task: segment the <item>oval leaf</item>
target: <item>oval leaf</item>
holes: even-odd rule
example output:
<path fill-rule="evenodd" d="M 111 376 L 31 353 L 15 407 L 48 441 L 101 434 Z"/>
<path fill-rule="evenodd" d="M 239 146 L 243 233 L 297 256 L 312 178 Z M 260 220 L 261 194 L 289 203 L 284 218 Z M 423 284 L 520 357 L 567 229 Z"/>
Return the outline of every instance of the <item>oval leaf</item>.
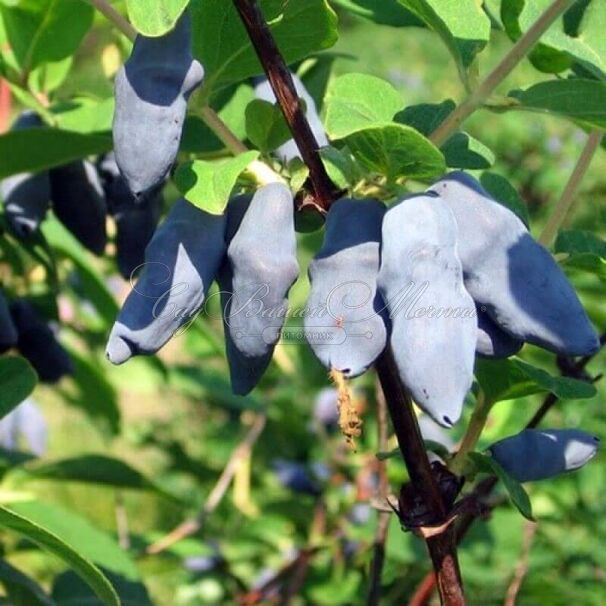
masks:
<path fill-rule="evenodd" d="M 70 163 L 75 160 L 92 155 L 98 155 L 110 151 L 113 146 L 111 137 L 89 135 L 57 129 L 40 127 L 9 132 L 0 136 L 0 179 L 16 174 L 27 172 L 36 172 Z"/>
<path fill-rule="evenodd" d="M 240 174 L 245 170 L 248 165 L 259 157 L 259 151 L 249 151 L 230 159 L 212 162 L 202 161 L 194 161 L 181 165 L 175 173 L 174 180 L 179 190 L 187 200 L 191 202 L 199 208 L 213 214 L 222 214 L 227 204 L 231 192 L 235 185 Z"/>
<path fill-rule="evenodd" d="M 477 452 L 472 452 L 467 455 L 479 471 L 495 475 L 502 481 L 507 491 L 512 502 L 524 517 L 530 521 L 534 521 L 531 502 L 526 491 L 523 486 L 509 475 L 494 458 Z"/>
<path fill-rule="evenodd" d="M 21 2 L 16 6 L 8 6 L 0 5 L 0 13 L 15 60 L 22 74 L 27 74 L 40 65 L 46 63 L 59 61 L 72 55 L 93 23 L 94 8 L 81 0 L 36 0 L 36 2 Z"/>
<path fill-rule="evenodd" d="M 457 0 L 456 2 L 440 0 L 399 0 L 400 4 L 407 8 L 426 24 L 431 29 L 441 37 L 456 62 L 462 81 L 467 82 L 467 70 L 473 62 L 477 54 L 483 50 L 489 40 L 491 26 L 489 17 L 483 10 L 481 4 L 475 0 Z"/>
<path fill-rule="evenodd" d="M 518 359 L 513 358 L 506 360 L 477 360 L 475 373 L 476 377 L 488 400 L 492 402 L 504 401 L 540 393 L 552 393 L 561 399 L 586 399 L 596 396 L 596 387 L 587 382 L 565 377 L 554 377 L 544 370 L 533 366 Z"/>
<path fill-rule="evenodd" d="M 424 179 L 430 179 L 442 175 L 446 170 L 444 157 L 440 150 L 416 130 L 410 127 L 392 123 L 363 129 L 349 135 L 345 140 L 354 157 L 372 171 L 385 176 L 390 182 L 400 177 Z"/>
<path fill-rule="evenodd" d="M 529 110 L 554 113 L 573 119 L 590 128 L 606 128 L 606 83 L 595 80 L 581 79 L 572 79 L 568 80 L 555 80 L 542 82 L 522 91 L 514 91 L 509 94 L 518 100 L 523 107 Z"/>
<path fill-rule="evenodd" d="M 26 360 L 20 357 L 11 356 L 0 358 L 0 418 L 4 417 L 29 396 L 35 388 L 37 381 L 37 376 L 34 370 Z"/>
<path fill-rule="evenodd" d="M 325 100 L 326 110 L 325 128 L 332 139 L 340 139 L 363 128 L 381 123 L 390 122 L 396 113 L 401 109 L 402 101 L 399 93 L 391 84 L 379 78 L 363 74 L 352 73 L 339 77 L 331 84 Z"/>
<path fill-rule="evenodd" d="M 189 0 L 126 0 L 127 8 L 129 17 L 135 29 L 142 34 L 149 37 L 158 37 L 170 31 L 189 3 Z"/>
<path fill-rule="evenodd" d="M 114 589 L 108 580 L 96 566 L 77 552 L 56 535 L 30 520 L 12 511 L 0 506 L 0 526 L 13 531 L 30 540 L 43 549 L 58 557 L 74 570 L 81 578 L 87 582 L 106 606 L 120 606 L 120 601 Z"/>
<path fill-rule="evenodd" d="M 38 479 L 62 481 L 71 481 L 136 490 L 149 490 L 172 500 L 177 500 L 174 496 L 167 493 L 137 470 L 121 460 L 102 455 L 90 454 L 40 465 L 31 466 L 23 469 L 30 475 Z"/>

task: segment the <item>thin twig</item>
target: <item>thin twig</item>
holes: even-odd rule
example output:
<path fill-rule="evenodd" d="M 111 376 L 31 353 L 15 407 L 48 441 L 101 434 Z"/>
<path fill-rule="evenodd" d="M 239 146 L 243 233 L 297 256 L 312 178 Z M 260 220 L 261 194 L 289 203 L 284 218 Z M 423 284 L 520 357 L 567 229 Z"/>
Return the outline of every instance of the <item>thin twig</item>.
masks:
<path fill-rule="evenodd" d="M 147 554 L 155 555 L 164 551 L 177 542 L 199 531 L 209 515 L 213 513 L 223 498 L 242 461 L 247 457 L 264 429 L 266 422 L 266 414 L 257 414 L 252 426 L 242 441 L 234 450 L 222 473 L 217 481 L 201 511 L 196 518 L 185 521 L 164 537 L 147 548 Z"/>
<path fill-rule="evenodd" d="M 590 133 L 585 146 L 565 188 L 539 239 L 544 246 L 550 246 L 563 223 L 571 214 L 579 187 L 588 170 L 595 153 L 599 147 L 604 133 L 602 130 L 595 130 Z"/>
<path fill-rule="evenodd" d="M 115 512 L 117 533 L 120 547 L 125 550 L 129 550 L 131 545 L 129 531 L 128 514 L 124 502 L 122 491 L 117 491 L 115 497 Z"/>
<path fill-rule="evenodd" d="M 101 13 L 111 22 L 128 38 L 132 41 L 137 37 L 137 30 L 112 6 L 108 0 L 85 0 Z"/>
<path fill-rule="evenodd" d="M 417 587 L 410 604 L 416 606 L 426 606 L 435 588 L 435 575 L 430 571 Z M 579 360 L 569 369 L 561 373 L 565 376 L 570 376 L 574 378 L 579 378 L 586 367 L 600 352 L 606 345 L 606 332 L 600 336 L 600 349 L 594 354 L 585 356 Z M 490 495 L 498 483 L 496 476 L 490 476 L 480 481 L 469 496 L 479 502 L 485 501 Z M 550 393 L 546 397 L 536 412 L 525 427 L 529 429 L 537 427 L 551 409 L 559 401 L 556 396 Z M 457 545 L 461 542 L 476 519 L 476 515 L 468 512 L 459 518 L 456 528 L 456 539 Z"/>
<path fill-rule="evenodd" d="M 204 106 L 199 109 L 200 116 L 213 132 L 233 155 L 238 155 L 249 151 L 247 147 L 240 140 L 229 128 L 220 117 L 217 113 L 208 106 Z"/>
<path fill-rule="evenodd" d="M 204 105 L 198 109 L 199 116 L 223 144 L 230 153 L 235 156 L 249 151 L 248 147 L 236 136 L 222 119 L 217 112 L 208 105 Z M 284 179 L 269 166 L 263 162 L 254 159 L 249 165 L 246 170 L 255 180 L 257 184 L 262 186 L 278 182 L 285 183 Z"/>
<path fill-rule="evenodd" d="M 373 547 L 373 558 L 370 573 L 370 586 L 367 601 L 367 606 L 379 606 L 381 598 L 381 582 L 385 556 L 385 547 L 389 528 L 390 516 L 389 512 L 379 511 Z M 387 406 L 383 392 L 378 387 L 376 391 L 378 442 L 378 450 L 385 453 L 388 449 L 388 425 Z M 380 459 L 377 463 L 379 482 L 377 496 L 381 502 L 387 499 L 389 492 L 386 461 Z"/>
<path fill-rule="evenodd" d="M 319 146 L 305 115 L 305 111 L 299 98 L 290 73 L 278 48 L 256 0 L 232 0 L 240 16 L 263 67 L 289 127 L 293 134 L 303 160 L 310 172 L 310 176 L 315 202 L 319 208 L 327 211 L 336 196 L 337 189 L 329 178 L 319 153 Z"/>
<path fill-rule="evenodd" d="M 441 146 L 450 136 L 456 132 L 464 121 L 481 106 L 486 99 L 493 93 L 496 88 L 526 56 L 531 49 L 535 46 L 541 37 L 549 28 L 572 4 L 573 0 L 555 0 L 526 33 L 519 39 L 502 60 L 462 104 L 457 107 L 433 133 L 430 138 L 436 145 Z"/>
<path fill-rule="evenodd" d="M 425 606 L 433 594 L 436 583 L 435 573 L 429 572 L 420 584 L 408 604 L 408 606 Z"/>
<path fill-rule="evenodd" d="M 526 521 L 524 527 L 522 551 L 511 583 L 508 589 L 504 606 L 516 606 L 517 597 L 524 579 L 528 572 L 529 566 L 529 558 L 533 540 L 537 530 L 538 525 L 534 522 Z"/>
<path fill-rule="evenodd" d="M 471 418 L 460 446 L 449 467 L 451 471 L 457 475 L 462 475 L 467 456 L 476 446 L 487 421 L 491 409 L 494 403 L 487 399 L 482 389 L 480 389 L 477 395 L 476 402 Z"/>
<path fill-rule="evenodd" d="M 290 577 L 293 573 L 301 564 L 304 561 L 309 564 L 314 555 L 316 555 L 320 549 L 318 546 L 310 549 L 305 549 L 300 552 L 295 559 L 287 564 L 277 572 L 275 576 L 258 588 L 251 591 L 237 598 L 236 601 L 239 606 L 253 606 L 262 602 L 266 599 L 266 596 L 276 590 L 286 579 Z"/>

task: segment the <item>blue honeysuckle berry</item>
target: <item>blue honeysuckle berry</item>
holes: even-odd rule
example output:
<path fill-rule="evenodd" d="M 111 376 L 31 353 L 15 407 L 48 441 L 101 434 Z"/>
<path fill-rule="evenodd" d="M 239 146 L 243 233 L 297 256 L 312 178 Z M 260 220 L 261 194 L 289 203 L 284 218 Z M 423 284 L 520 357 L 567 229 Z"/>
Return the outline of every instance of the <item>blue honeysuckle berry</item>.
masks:
<path fill-rule="evenodd" d="M 409 389 L 415 402 L 440 425 L 450 427 L 460 419 L 464 400 L 472 384 L 477 336 L 477 320 L 475 316 L 475 304 L 464 286 L 461 262 L 457 253 L 458 237 L 456 222 L 446 202 L 434 195 L 413 195 L 387 210 L 383 223 L 381 263 L 378 285 L 390 311 L 392 326 L 391 344 L 400 376 Z"/>
<path fill-rule="evenodd" d="M 534 481 L 546 479 L 580 468 L 596 455 L 600 441 L 596 436 L 574 429 L 559 429 L 549 430 L 527 429 L 517 434 L 504 439 L 487 448 L 489 452 L 499 464 L 514 478 L 520 482 Z"/>
<path fill-rule="evenodd" d="M 429 190 L 438 194 L 448 205 L 455 217 L 459 232 L 458 249 L 465 276 L 465 286 L 477 304 L 485 307 L 489 315 L 499 328 L 519 340 L 529 342 L 562 355 L 589 355 L 598 350 L 599 339 L 584 310 L 574 289 L 548 250 L 534 240 L 523 222 L 510 210 L 493 199 L 474 178 L 463 172 L 457 171 L 449 174 L 432 185 Z"/>

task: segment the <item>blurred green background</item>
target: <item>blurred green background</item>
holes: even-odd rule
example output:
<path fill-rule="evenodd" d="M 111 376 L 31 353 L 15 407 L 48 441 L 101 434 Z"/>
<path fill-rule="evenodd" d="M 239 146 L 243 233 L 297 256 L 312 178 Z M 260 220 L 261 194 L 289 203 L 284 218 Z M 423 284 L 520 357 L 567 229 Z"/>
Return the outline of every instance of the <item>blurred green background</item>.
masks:
<path fill-rule="evenodd" d="M 182 606 L 235 603 L 288 565 L 302 549 L 313 546 L 302 584 L 292 580 L 293 604 L 364 604 L 377 514 L 369 504 L 375 490 L 376 457 L 375 386 L 371 375 L 354 382 L 365 426 L 356 453 L 349 451 L 340 433 L 326 431 L 313 413 L 318 393 L 330 385 L 327 377 L 306 346 L 284 345 L 260 387 L 248 398 L 235 398 L 229 392 L 218 305 L 160 353 L 157 360 L 135 359 L 115 369 L 101 356 L 106 333 L 78 295 L 77 268 L 60 276 L 69 286 L 59 303 L 62 314 L 75 318 L 63 335 L 76 351 L 84 347 L 95 352 L 95 362 L 79 365 L 79 373 L 89 373 L 88 390 L 66 379 L 59 389 L 39 386 L 34 395 L 48 421 L 49 443 L 45 459 L 49 461 L 91 453 L 110 454 L 133 465 L 163 489 L 138 491 L 33 477 L 7 466 L 0 492 L 7 503 L 14 492 L 27 493 L 40 502 L 75 511 L 95 528 L 72 533 L 74 540 L 93 552 L 102 548 L 96 533 L 101 532 L 120 540 L 133 557 L 154 604 Z M 528 568 L 516 603 L 522 606 L 579 604 L 601 606 L 606 603 L 606 453 L 576 474 L 528 486 L 538 524 L 531 545 Z M 562 119 L 524 112 L 493 113 L 481 110 L 470 120 L 467 130 L 494 151 L 496 161 L 492 170 L 510 178 L 528 205 L 533 233 L 538 235 L 566 182 L 587 138 L 584 132 Z M 395 29 L 341 14 L 340 40 L 330 52 L 338 55 L 332 73 L 363 72 L 389 80 L 401 93 L 403 105 L 462 98 L 464 92 L 449 54 L 433 33 L 415 28 Z M 502 604 L 522 558 L 528 524 L 504 498 L 488 522 L 477 523 L 459 552 L 470 605 Z M 110 96 L 111 89 L 108 78 L 120 58 L 113 33 L 101 19 L 80 49 L 70 75 L 57 94 L 67 100 L 74 94 Z M 266 427 L 219 504 L 197 533 L 157 556 L 146 555 L 146 547 L 200 511 L 234 450 L 264 407 L 268 413 Z M 396 516 L 391 516 L 384 579 L 384 605 L 404 604 L 429 568 L 422 542 L 401 531 Z M 598 152 L 579 193 L 573 226 L 606 236 L 606 154 Z M 600 381 L 595 399 L 559 403 L 543 425 L 547 427 L 581 427 L 606 439 L 605 384 Z M 543 399 L 535 396 L 498 404 L 493 411 L 482 444 L 519 431 Z M 57 560 L 5 537 L 10 562 L 48 585 L 62 566 Z M 321 490 L 321 496 L 300 494 L 281 485 L 271 466 L 277 458 L 303 463 Z M 592 274 L 568 271 L 598 329 L 606 328 L 603 284 Z M 290 293 L 293 308 L 304 307 L 307 289 L 306 266 L 322 235 L 301 235 L 301 278 Z M 486 73 L 512 44 L 503 33 L 493 31 L 493 42 L 480 57 L 480 73 Z M 547 79 L 526 61 L 503 85 L 501 93 Z M 552 356 L 527 345 L 521 357 L 558 373 Z M 387 466 L 393 493 L 407 476 L 403 464 L 392 458 Z M 110 282 L 118 299 L 127 295 L 128 285 L 115 276 Z M 592 376 L 604 372 L 606 356 L 603 352 L 589 366 Z M 110 431 L 107 421 L 118 409 L 121 416 L 119 432 Z M 109 277 L 113 270 L 106 260 L 97 268 Z M 459 439 L 463 423 L 452 431 L 452 440 Z M 132 605 L 147 603 L 133 597 Z"/>

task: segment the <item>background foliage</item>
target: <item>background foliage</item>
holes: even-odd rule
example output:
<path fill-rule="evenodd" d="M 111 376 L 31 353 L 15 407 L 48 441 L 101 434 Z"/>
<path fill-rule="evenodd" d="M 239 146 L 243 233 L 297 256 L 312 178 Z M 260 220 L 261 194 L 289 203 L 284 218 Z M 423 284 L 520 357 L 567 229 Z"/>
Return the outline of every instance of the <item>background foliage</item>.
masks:
<path fill-rule="evenodd" d="M 33 294 L 50 316 L 61 320 L 61 337 L 73 356 L 76 375 L 56 387 L 36 386 L 34 394 L 48 423 L 49 449 L 39 458 L 29 453 L 26 443 L 1 455 L 0 520 L 3 557 L 0 574 L 6 604 L 96 604 L 90 589 L 72 571 L 80 573 L 107 603 L 117 603 L 116 594 L 99 570 L 103 570 L 125 605 L 170 604 L 185 606 L 228 603 L 273 576 L 305 547 L 314 546 L 306 578 L 293 603 L 329 605 L 363 603 L 377 514 L 368 506 L 375 491 L 376 456 L 375 386 L 370 374 L 355 381 L 356 392 L 366 425 L 355 455 L 348 450 L 341 435 L 327 431 L 314 415 L 314 402 L 329 380 L 306 346 L 285 345 L 259 388 L 246 399 L 230 395 L 218 305 L 153 359 L 134 359 L 125 367 L 111 367 L 103 358 L 104 341 L 129 285 L 119 278 L 111 255 L 94 260 L 56 220 L 49 220 L 38 242 L 23 247 L 4 230 L 0 236 L 2 283 L 12 294 Z M 448 166 L 478 170 L 488 190 L 517 208 L 537 236 L 564 186 L 586 140 L 586 129 L 606 125 L 604 22 L 603 2 L 581 2 L 499 89 L 498 112 L 479 111 L 440 151 L 425 138 L 481 74 L 489 71 L 549 2 L 486 2 L 486 13 L 475 2 L 336 0 L 261 1 L 286 60 L 295 65 L 322 109 L 327 132 L 338 144 L 326 159 L 333 176 L 348 186 L 382 173 L 388 180 L 376 184 L 387 199 L 402 190 L 398 177 L 422 180 L 439 175 Z M 81 0 L 35 2 L 0 0 L 0 66 L 13 95 L 15 112 L 23 105 L 37 109 L 49 124 L 46 129 L 0 135 L 0 176 L 46 168 L 111 149 L 112 77 L 128 52 L 129 42 Z M 518 604 L 603 604 L 605 600 L 606 476 L 603 454 L 579 473 L 527 487 L 538 524 Z M 208 70 L 204 87 L 193 99 L 183 143 L 183 161 L 194 160 L 194 172 L 218 171 L 230 190 L 242 167 L 226 161 L 221 172 L 210 161 L 228 156 L 195 112 L 208 99 L 236 134 L 265 152 L 284 140 L 278 116 L 248 105 L 254 96 L 245 79 L 261 71 L 230 2 L 191 1 L 196 53 Z M 574 231 L 560 235 L 556 247 L 567 271 L 598 330 L 606 327 L 604 300 L 606 215 L 606 157 L 599 151 L 579 192 L 573 229 L 593 232 L 590 245 Z M 522 552 L 527 523 L 505 498 L 489 523 L 477 523 L 459 551 L 470 604 L 502 604 Z M 268 422 L 250 457 L 245 458 L 228 493 L 198 533 L 156 556 L 146 549 L 182 521 L 199 512 L 232 453 L 262 410 Z M 428 570 L 424 547 L 391 517 L 384 582 L 386 604 L 401 604 Z M 518 370 L 490 370 L 486 384 L 507 371 L 526 389 L 503 391 L 480 444 L 517 432 L 533 413 L 546 391 L 557 389 Z M 580 426 L 606 438 L 605 386 L 598 382 L 596 397 L 562 401 L 550 415 L 549 426 Z M 166 32 L 187 3 L 183 0 L 144 2 L 121 3 L 137 29 L 153 36 Z M 271 466 L 277 458 L 302 462 L 321 488 L 321 496 L 301 495 L 281 485 Z M 22 367 L 18 386 L 7 383 L 20 361 L 1 359 L 2 411 L 15 407 L 32 389 L 31 370 Z M 527 345 L 520 358 L 558 376 L 553 356 Z M 194 202 L 209 203 L 206 191 L 189 191 L 177 174 L 167 193 L 167 208 L 183 189 Z M 322 239 L 320 231 L 300 236 L 301 265 L 304 269 Z M 304 307 L 308 285 L 305 270 L 290 294 L 293 308 Z M 392 457 L 387 468 L 393 488 L 407 478 L 403 463 Z M 603 352 L 589 367 L 595 376 L 605 369 Z M 305 179 L 303 168 L 292 166 L 293 181 Z M 505 94 L 517 90 L 518 107 Z M 465 423 L 451 433 L 456 442 Z"/>

